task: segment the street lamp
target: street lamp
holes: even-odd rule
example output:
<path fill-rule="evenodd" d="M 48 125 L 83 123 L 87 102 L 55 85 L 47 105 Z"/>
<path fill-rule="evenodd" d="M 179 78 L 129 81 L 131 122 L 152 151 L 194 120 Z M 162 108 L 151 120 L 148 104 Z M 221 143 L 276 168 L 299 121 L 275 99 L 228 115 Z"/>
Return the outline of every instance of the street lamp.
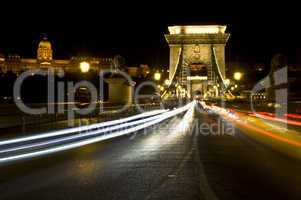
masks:
<path fill-rule="evenodd" d="M 160 91 L 164 91 L 164 87 L 162 85 L 160 88 Z"/>
<path fill-rule="evenodd" d="M 167 87 L 170 83 L 169 79 L 166 79 L 164 83 Z"/>
<path fill-rule="evenodd" d="M 84 61 L 85 62 L 81 62 L 79 66 L 82 73 L 84 73 L 88 72 L 90 68 L 90 64 L 89 63 Z"/>
<path fill-rule="evenodd" d="M 233 76 L 234 79 L 238 81 L 241 80 L 242 76 L 242 73 L 240 72 L 235 72 Z"/>
<path fill-rule="evenodd" d="M 157 71 L 156 73 L 155 71 L 154 78 L 156 81 L 160 81 L 161 79 L 161 73 Z"/>

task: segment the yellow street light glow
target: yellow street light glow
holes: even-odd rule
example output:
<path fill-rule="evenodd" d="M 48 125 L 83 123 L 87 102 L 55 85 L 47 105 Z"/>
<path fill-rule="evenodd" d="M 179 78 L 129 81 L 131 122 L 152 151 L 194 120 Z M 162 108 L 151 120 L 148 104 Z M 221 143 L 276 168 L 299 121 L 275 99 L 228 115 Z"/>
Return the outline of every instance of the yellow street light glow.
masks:
<path fill-rule="evenodd" d="M 161 73 L 157 72 L 154 74 L 154 78 L 157 82 L 158 81 L 161 79 Z"/>
<path fill-rule="evenodd" d="M 231 90 L 233 91 L 235 89 L 232 85 Z"/>
<path fill-rule="evenodd" d="M 164 83 L 166 84 L 164 85 L 169 85 L 170 83 L 170 82 L 167 78 Z"/>
<path fill-rule="evenodd" d="M 242 76 L 242 73 L 240 72 L 235 72 L 233 76 L 235 80 L 238 80 L 236 81 L 241 80 Z"/>
<path fill-rule="evenodd" d="M 87 62 L 81 62 L 79 67 L 80 67 L 81 72 L 84 73 L 88 72 L 90 68 L 90 64 Z"/>
<path fill-rule="evenodd" d="M 236 84 L 233 86 L 236 88 L 239 86 Z"/>

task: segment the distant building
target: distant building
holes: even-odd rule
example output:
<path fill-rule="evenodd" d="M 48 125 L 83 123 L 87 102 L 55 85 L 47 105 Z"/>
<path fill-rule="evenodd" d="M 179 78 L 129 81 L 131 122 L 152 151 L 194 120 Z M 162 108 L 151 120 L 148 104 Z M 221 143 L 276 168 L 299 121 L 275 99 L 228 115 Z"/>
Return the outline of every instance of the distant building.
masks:
<path fill-rule="evenodd" d="M 19 55 L 15 54 L 6 56 L 0 53 L 0 72 L 5 73 L 11 71 L 17 75 L 23 71 L 35 69 L 45 69 L 52 68 L 56 70 L 61 69 L 67 72 L 79 72 L 79 63 L 83 61 L 90 63 L 90 70 L 93 71 L 98 72 L 104 69 L 109 69 L 112 65 L 112 58 L 88 57 L 72 57 L 66 60 L 54 59 L 53 56 L 53 52 L 51 43 L 45 36 L 39 43 L 37 50 L 37 58 L 23 58 Z"/>
<path fill-rule="evenodd" d="M 142 77 L 146 77 L 150 74 L 150 70 L 151 71 L 149 66 L 146 64 L 142 64 L 140 65 L 141 73 Z"/>
<path fill-rule="evenodd" d="M 127 67 L 127 72 L 131 77 L 135 77 L 135 78 L 140 76 L 139 69 L 140 68 L 133 66 L 129 66 L 131 67 Z"/>
<path fill-rule="evenodd" d="M 150 67 L 146 64 L 140 64 L 139 67 L 135 66 L 130 66 L 126 67 L 127 71 L 127 72 L 131 77 L 138 78 L 146 78 L 151 72 Z"/>
<path fill-rule="evenodd" d="M 256 72 L 261 72 L 265 70 L 265 66 L 262 64 L 256 64 L 258 65 L 254 65 L 256 66 L 254 67 Z"/>

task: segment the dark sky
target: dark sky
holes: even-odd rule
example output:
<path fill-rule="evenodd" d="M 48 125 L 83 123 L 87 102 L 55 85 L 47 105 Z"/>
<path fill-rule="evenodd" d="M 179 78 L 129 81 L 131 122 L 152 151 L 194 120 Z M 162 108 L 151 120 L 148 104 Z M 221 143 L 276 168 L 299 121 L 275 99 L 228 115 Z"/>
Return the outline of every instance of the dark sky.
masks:
<path fill-rule="evenodd" d="M 34 57 L 37 43 L 42 33 L 47 33 L 54 47 L 55 58 L 67 58 L 73 55 L 91 55 L 110 56 L 116 54 L 120 54 L 125 57 L 128 64 L 148 63 L 155 66 L 168 65 L 169 50 L 164 38 L 168 25 L 184 24 L 223 24 L 228 25 L 228 31 L 232 35 L 228 42 L 226 57 L 227 61 L 244 61 L 252 63 L 260 62 L 268 63 L 274 53 L 284 53 L 291 64 L 301 64 L 301 17 L 300 6 L 286 1 L 275 3 L 254 2 L 250 5 L 246 1 L 239 3 L 225 1 L 221 3 L 217 1 L 209 4 L 204 1 L 174 1 L 168 2 L 162 1 L 155 3 L 149 3 L 145 1 L 139 3 L 117 2 L 99 1 L 98 4 L 85 1 L 78 3 L 72 1 L 63 3 L 59 1 L 37 2 L 31 5 L 23 2 L 22 4 L 16 2 L 0 7 L 5 11 L 0 14 L 1 23 L 0 38 L 0 51 L 6 53 L 18 53 L 26 57 Z"/>

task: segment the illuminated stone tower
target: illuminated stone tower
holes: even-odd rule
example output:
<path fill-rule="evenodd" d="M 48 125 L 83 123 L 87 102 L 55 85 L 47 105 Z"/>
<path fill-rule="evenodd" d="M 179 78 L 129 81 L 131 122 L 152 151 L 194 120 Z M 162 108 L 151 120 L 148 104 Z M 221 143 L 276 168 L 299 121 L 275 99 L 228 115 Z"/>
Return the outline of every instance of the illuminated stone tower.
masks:
<path fill-rule="evenodd" d="M 209 25 L 205 26 L 168 26 L 169 34 L 164 35 L 170 47 L 170 55 L 169 78 L 171 80 L 177 79 L 181 86 L 187 87 L 188 96 L 192 95 L 194 91 L 198 90 L 203 94 L 206 92 L 217 93 L 212 89 L 217 87 L 218 82 L 225 79 L 225 46 L 230 34 L 226 33 L 225 34 L 226 26 L 214 25 Z"/>
<path fill-rule="evenodd" d="M 37 53 L 37 58 L 38 62 L 42 65 L 47 65 L 51 64 L 53 58 L 52 55 L 52 47 L 50 41 L 46 38 L 48 37 L 44 37 L 40 42 L 38 46 Z"/>

